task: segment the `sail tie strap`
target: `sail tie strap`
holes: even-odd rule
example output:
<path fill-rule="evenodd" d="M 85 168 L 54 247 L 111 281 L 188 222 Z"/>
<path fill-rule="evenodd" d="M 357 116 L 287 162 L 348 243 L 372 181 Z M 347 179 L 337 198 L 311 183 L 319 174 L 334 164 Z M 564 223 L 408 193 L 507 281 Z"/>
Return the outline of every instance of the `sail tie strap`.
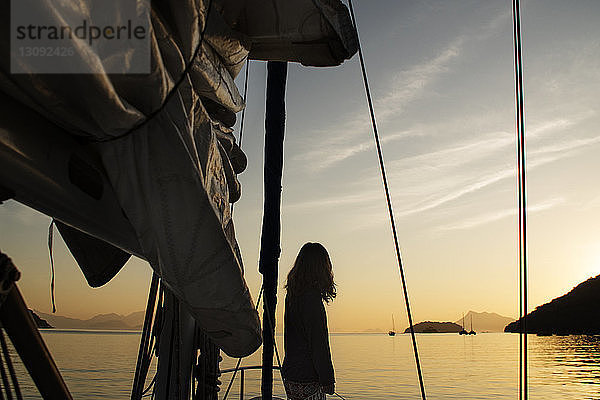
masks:
<path fill-rule="evenodd" d="M 368 103 L 373 132 L 379 161 L 380 171 L 384 188 L 389 216 L 394 242 L 398 266 L 400 274 L 408 319 L 419 382 L 421 395 L 422 400 L 426 400 L 426 396 L 415 334 L 413 324 L 402 259 L 398 239 L 394 215 L 393 213 L 391 197 L 388 184 L 384 161 L 375 116 L 371 93 L 369 87 L 365 64 L 353 6 L 352 0 L 348 0 L 351 19 L 357 33 L 358 41 L 358 52 L 364 86 Z"/>

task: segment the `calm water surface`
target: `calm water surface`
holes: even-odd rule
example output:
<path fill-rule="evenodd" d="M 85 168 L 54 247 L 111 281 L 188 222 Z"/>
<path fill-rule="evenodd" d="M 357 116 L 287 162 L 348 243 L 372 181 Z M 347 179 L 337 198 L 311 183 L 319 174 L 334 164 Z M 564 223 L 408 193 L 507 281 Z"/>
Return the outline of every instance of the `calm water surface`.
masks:
<path fill-rule="evenodd" d="M 417 336 L 428 399 L 518 399 L 518 336 L 513 334 L 490 333 L 466 337 L 453 334 L 423 334 Z M 336 391 L 347 399 L 419 399 L 419 391 L 410 338 L 406 335 L 388 336 L 384 334 L 332 334 L 331 341 L 337 382 Z M 125 399 L 129 395 L 136 361 L 139 333 L 128 333 L 45 331 L 43 335 L 75 399 Z M 600 399 L 600 336 L 530 337 L 530 399 Z M 246 373 L 245 386 L 246 398 L 257 395 L 260 389 L 260 371 Z M 21 374 L 20 382 L 26 399 L 39 398 L 31 382 Z M 243 361 L 243 365 L 256 365 L 260 363 L 260 352 Z M 283 389 L 276 372 L 274 393 L 283 397 Z M 228 399 L 239 399 L 239 387 L 236 381 Z M 233 367 L 236 360 L 225 357 L 221 369 Z M 232 374 L 226 373 L 221 379 L 223 393 Z M 278 336 L 278 347 L 283 358 L 283 338 Z"/>

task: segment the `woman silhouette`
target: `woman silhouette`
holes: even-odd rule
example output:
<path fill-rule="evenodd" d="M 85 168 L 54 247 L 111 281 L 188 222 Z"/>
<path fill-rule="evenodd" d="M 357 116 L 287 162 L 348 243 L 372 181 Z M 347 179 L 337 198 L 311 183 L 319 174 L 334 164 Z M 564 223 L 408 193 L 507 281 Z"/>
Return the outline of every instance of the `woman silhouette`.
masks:
<path fill-rule="evenodd" d="M 335 382 L 328 337 L 327 319 L 323 301 L 327 303 L 335 298 L 336 292 L 331 262 L 328 252 L 321 244 L 308 242 L 302 247 L 287 278 L 286 289 L 284 328 L 285 357 L 282 368 L 286 393 L 289 400 L 325 400 L 325 394 L 334 394 Z"/>

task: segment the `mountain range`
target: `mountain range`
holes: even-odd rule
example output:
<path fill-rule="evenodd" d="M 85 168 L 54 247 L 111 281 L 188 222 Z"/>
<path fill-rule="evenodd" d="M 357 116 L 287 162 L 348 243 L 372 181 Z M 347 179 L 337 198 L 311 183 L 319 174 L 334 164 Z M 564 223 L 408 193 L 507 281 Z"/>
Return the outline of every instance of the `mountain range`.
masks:
<path fill-rule="evenodd" d="M 516 319 L 496 314 L 498 313 L 480 312 L 469 311 L 464 318 L 464 326 L 467 331 L 471 330 L 471 319 L 473 329 L 477 332 L 503 332 L 506 325 L 514 321 Z M 463 322 L 463 317 L 454 322 L 460 326 Z"/>
<path fill-rule="evenodd" d="M 144 315 L 144 311 L 134 312 L 126 315 L 122 315 L 114 313 L 100 314 L 88 319 L 80 319 L 45 313 L 35 310 L 35 314 L 53 327 L 59 329 L 124 330 L 141 330 L 143 325 Z M 465 326 L 467 330 L 470 330 L 471 317 L 473 320 L 473 329 L 478 332 L 502 332 L 507 325 L 515 320 L 495 313 L 469 311 L 465 316 Z M 426 321 L 415 325 L 418 330 L 430 328 L 434 328 L 439 332 L 455 332 L 456 324 L 460 327 L 462 323 L 462 317 L 454 322 L 436 322 Z M 430 324 L 436 324 L 435 328 Z"/>
<path fill-rule="evenodd" d="M 58 315 L 45 313 L 35 310 L 35 312 L 38 316 L 46 321 L 55 328 L 60 329 L 91 329 L 100 330 L 104 329 L 111 330 L 141 330 L 143 325 L 144 315 L 144 311 L 133 312 L 127 315 L 122 315 L 114 313 L 104 314 L 100 314 L 88 319 L 81 319 L 66 317 Z"/>

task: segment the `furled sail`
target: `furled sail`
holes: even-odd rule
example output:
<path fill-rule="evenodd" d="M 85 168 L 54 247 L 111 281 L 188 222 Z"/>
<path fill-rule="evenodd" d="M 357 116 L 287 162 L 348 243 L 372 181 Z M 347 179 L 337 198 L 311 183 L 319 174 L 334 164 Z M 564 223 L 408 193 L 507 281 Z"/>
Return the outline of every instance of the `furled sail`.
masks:
<path fill-rule="evenodd" d="M 241 188 L 236 176 L 245 169 L 247 159 L 235 141 L 231 127 L 244 104 L 234 81 L 247 58 L 287 60 L 315 66 L 338 65 L 356 52 L 356 37 L 345 8 L 338 0 L 255 1 L 211 0 L 153 1 L 147 17 L 148 37 L 147 47 L 114 50 L 94 47 L 89 40 L 73 39 L 72 55 L 63 67 L 79 73 L 43 71 L 26 57 L 19 57 L 10 18 L 15 16 L 15 2 L 1 2 L 0 69 L 0 101 L 14 109 L 15 120 L 0 124 L 0 188 L 14 198 L 36 208 L 77 230 L 62 229 L 66 240 L 85 272 L 90 284 L 103 284 L 115 275 L 125 259 L 120 251 L 144 257 L 214 341 L 230 356 L 250 355 L 261 343 L 260 324 L 244 279 L 242 262 L 229 205 L 241 196 Z M 92 21 L 97 17 L 99 2 L 80 0 L 59 3 L 49 0 L 20 0 L 34 15 L 43 15 L 45 26 L 59 26 L 70 20 Z M 110 21 L 125 21 L 130 8 L 118 6 L 111 8 L 101 4 Z M 117 266 L 88 262 L 100 250 L 113 255 Z M 140 74 L 134 61 L 147 57 L 149 70 Z M 132 0 L 139 14 L 149 2 Z M 107 243 L 107 250 L 93 242 L 93 237 Z M 32 113 L 32 117 L 26 121 L 16 119 Z"/>

